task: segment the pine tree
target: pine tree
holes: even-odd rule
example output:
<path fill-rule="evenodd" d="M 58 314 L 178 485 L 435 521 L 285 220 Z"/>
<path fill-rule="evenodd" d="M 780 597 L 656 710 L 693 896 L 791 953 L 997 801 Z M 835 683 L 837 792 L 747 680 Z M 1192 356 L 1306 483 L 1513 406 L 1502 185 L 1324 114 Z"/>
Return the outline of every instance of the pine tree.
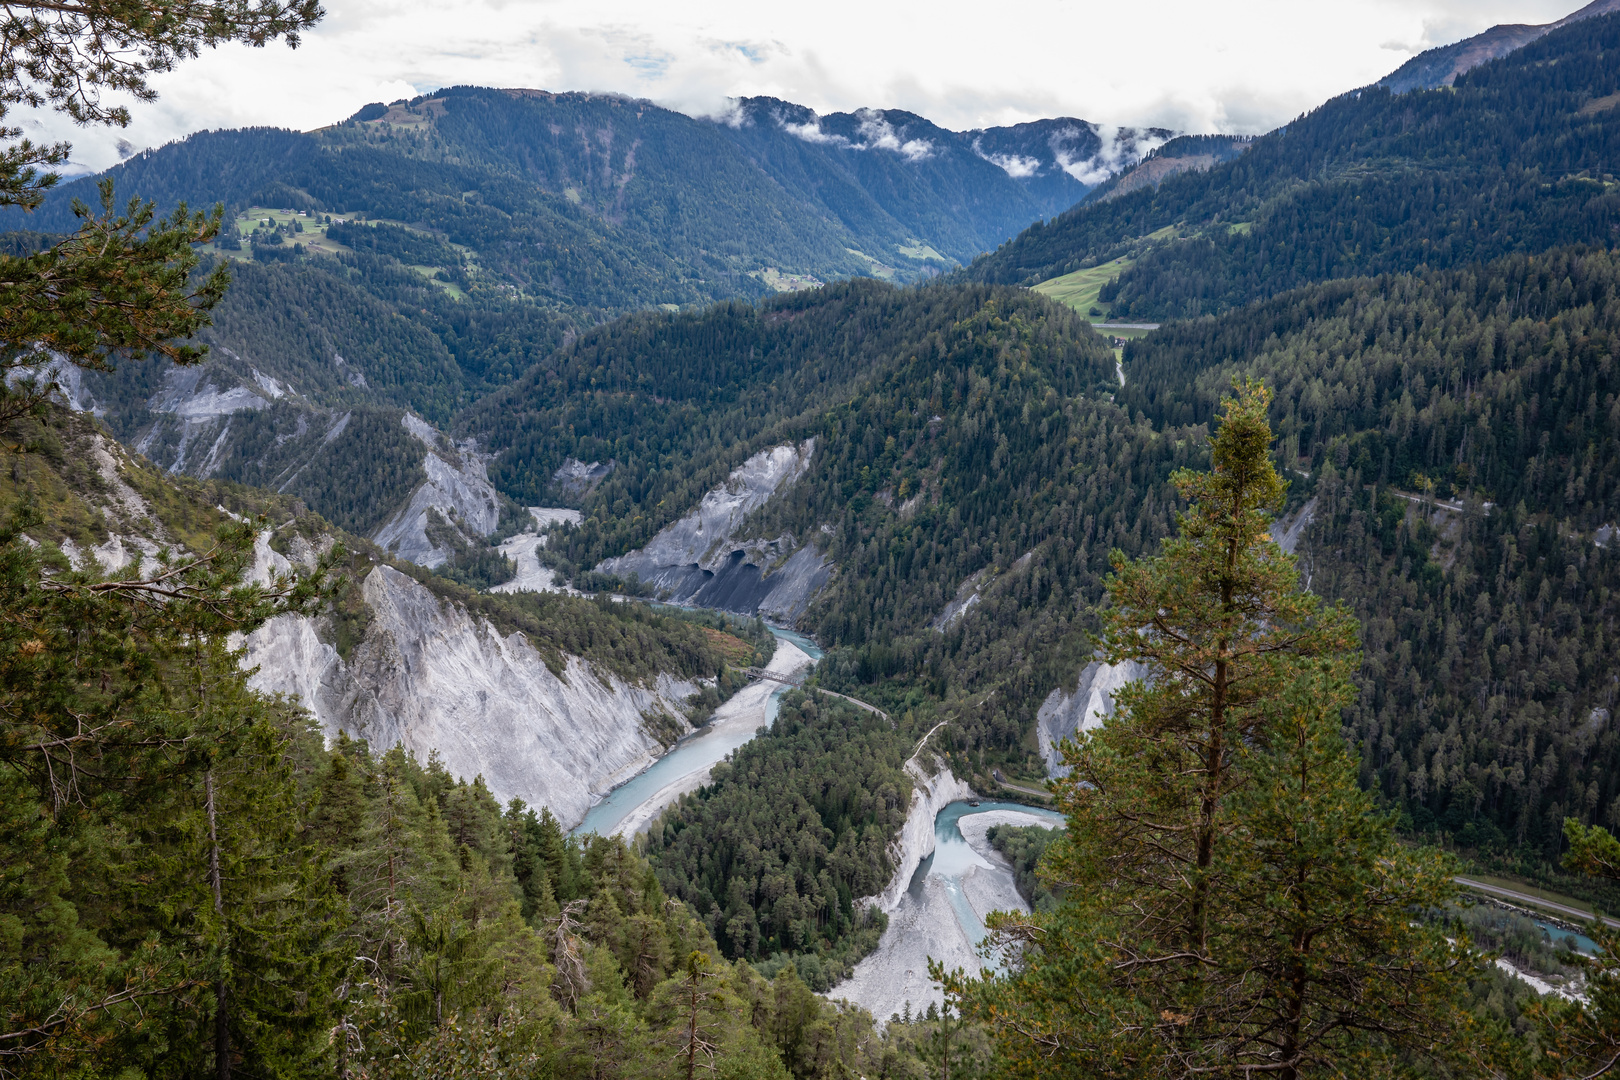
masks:
<path fill-rule="evenodd" d="M 301 833 L 286 741 L 296 713 L 259 695 L 240 677 L 240 656 L 215 638 L 198 648 L 196 697 L 218 726 L 212 757 L 204 774 L 196 833 L 206 850 L 204 902 L 195 905 L 199 935 L 207 944 L 213 984 L 213 1074 L 222 1080 L 239 1071 L 252 1075 L 296 1074 L 324 1057 L 335 985 L 343 966 L 333 940 L 340 907 L 320 856 Z M 185 895 L 177 883 L 154 883 L 154 900 L 171 905 Z"/>
<path fill-rule="evenodd" d="M 1543 1053 L 1536 1063 L 1535 1076 L 1549 1080 L 1609 1076 L 1620 1063 L 1620 932 L 1594 919 L 1589 931 L 1602 951 L 1587 961 L 1586 1001 L 1543 1000 L 1535 1011 L 1540 1024 Z M 1587 827 L 1570 817 L 1564 821 L 1564 833 L 1569 846 L 1563 862 L 1568 869 L 1613 881 L 1620 881 L 1620 840 L 1603 827 Z"/>
<path fill-rule="evenodd" d="M 1394 834 L 1394 815 L 1380 812 L 1357 784 L 1358 763 L 1342 739 L 1340 713 L 1350 695 L 1346 683 L 1320 670 L 1305 672 L 1286 694 L 1283 714 L 1237 762 L 1246 782 L 1232 797 L 1231 817 L 1243 824 L 1221 855 L 1230 894 L 1212 931 L 1209 953 L 1219 963 L 1205 1031 L 1222 1033 L 1223 1046 L 1213 1055 L 1232 1076 L 1263 1067 L 1284 1080 L 1354 1071 L 1359 1075 L 1393 1073 L 1408 1048 L 1447 1057 L 1460 1047 L 1444 1045 L 1471 1026 L 1460 1012 L 1466 977 L 1479 963 L 1461 938 L 1452 943 L 1421 915 L 1441 910 L 1455 895 L 1453 860 L 1402 846 Z M 1208 1052 L 1201 1046 L 1183 1059 L 1191 1066 Z"/>
<path fill-rule="evenodd" d="M 253 549 L 252 528 L 227 525 L 210 551 L 138 563 L 116 574 L 74 569 L 58 552 L 23 542 L 23 516 L 0 533 L 0 790 L 13 828 L 0 835 L 0 863 L 22 869 L 0 889 L 0 917 L 9 947 L 0 957 L 0 1038 L 15 1073 L 45 1061 L 145 1063 L 181 1044 L 209 1059 L 223 1039 L 211 1021 L 222 1016 L 235 1059 L 287 1062 L 313 1052 L 314 1029 L 321 1024 L 328 968 L 323 945 L 328 905 L 296 833 L 295 786 L 283 747 L 298 727 L 284 709 L 250 690 L 225 637 L 284 611 L 307 611 L 323 598 L 314 582 L 242 585 Z M 206 1038 L 194 1025 L 208 1019 Z"/>
<path fill-rule="evenodd" d="M 1117 695 L 1118 714 L 1064 753 L 1072 773 L 1054 786 L 1069 827 L 1048 853 L 1043 873 L 1066 897 L 1052 916 L 1000 921 L 1012 968 L 1006 977 L 946 980 L 965 1012 L 994 1026 L 1010 1068 L 1018 1075 L 1159 1076 L 1332 1073 L 1350 1060 L 1422 1045 L 1451 1018 L 1446 997 L 1461 961 L 1438 931 L 1408 926 L 1414 907 L 1442 904 L 1451 890 L 1447 864 L 1396 847 L 1390 819 L 1373 816 L 1335 725 L 1356 660 L 1355 625 L 1345 612 L 1299 590 L 1293 563 L 1271 540 L 1266 526 L 1285 489 L 1269 460 L 1268 391 L 1251 384 L 1226 403 L 1208 474 L 1182 470 L 1173 479 L 1190 505 L 1158 556 L 1130 562 L 1116 551 L 1103 643 L 1108 661 L 1144 664 L 1147 676 Z M 1381 1006 L 1361 994 L 1390 995 Z"/>

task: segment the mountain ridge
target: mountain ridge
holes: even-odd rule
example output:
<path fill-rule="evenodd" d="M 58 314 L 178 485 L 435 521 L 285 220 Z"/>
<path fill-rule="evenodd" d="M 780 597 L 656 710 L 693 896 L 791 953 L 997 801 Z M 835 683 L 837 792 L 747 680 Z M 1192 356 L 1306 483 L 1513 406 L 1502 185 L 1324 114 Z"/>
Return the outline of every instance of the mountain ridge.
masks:
<path fill-rule="evenodd" d="M 971 279 L 1028 285 L 1125 259 L 1098 296 L 1098 307 L 1115 317 L 1154 322 L 1216 313 L 1312 281 L 1490 259 L 1513 250 L 1538 250 L 1570 243 L 1609 243 L 1617 212 L 1610 169 L 1620 131 L 1611 112 L 1587 107 L 1620 89 L 1620 15 L 1598 15 L 1549 33 L 1507 56 L 1474 68 L 1448 89 L 1397 94 L 1377 85 L 1340 95 L 1282 128 L 1255 139 L 1235 158 L 1106 200 L 1090 199 L 1057 218 L 1035 225 L 961 272 Z"/>
<path fill-rule="evenodd" d="M 1374 84 L 1398 93 L 1453 85 L 1458 77 L 1486 62 L 1503 57 L 1551 32 L 1587 19 L 1620 11 L 1620 0 L 1592 0 L 1586 6 L 1556 21 L 1545 24 L 1499 24 L 1467 39 L 1426 50 Z"/>

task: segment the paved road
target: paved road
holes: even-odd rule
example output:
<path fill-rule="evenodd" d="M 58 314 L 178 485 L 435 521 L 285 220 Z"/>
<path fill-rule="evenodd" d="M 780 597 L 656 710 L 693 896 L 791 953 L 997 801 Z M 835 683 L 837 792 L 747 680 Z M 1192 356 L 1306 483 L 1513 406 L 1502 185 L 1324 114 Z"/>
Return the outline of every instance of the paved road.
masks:
<path fill-rule="evenodd" d="M 1459 885 L 1469 889 L 1558 913 L 1567 915 L 1584 922 L 1589 921 L 1592 917 L 1592 912 L 1556 903 L 1537 896 L 1483 883 L 1459 876 L 1455 879 Z M 1609 927 L 1620 929 L 1620 920 L 1604 917 L 1602 921 Z"/>
<path fill-rule="evenodd" d="M 997 769 L 992 769 L 992 778 L 1006 788 L 1045 798 L 1051 798 L 1050 790 L 1025 785 L 1010 781 Z"/>

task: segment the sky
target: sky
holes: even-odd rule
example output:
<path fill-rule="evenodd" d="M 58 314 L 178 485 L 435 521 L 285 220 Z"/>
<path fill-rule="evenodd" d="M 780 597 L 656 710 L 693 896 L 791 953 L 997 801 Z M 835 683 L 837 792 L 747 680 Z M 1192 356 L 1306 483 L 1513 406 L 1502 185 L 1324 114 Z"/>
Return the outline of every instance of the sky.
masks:
<path fill-rule="evenodd" d="M 275 43 L 260 49 L 230 46 L 206 54 L 153 81 L 160 100 L 133 106 L 133 123 L 125 130 L 78 129 L 58 115 L 17 115 L 31 136 L 73 141 L 75 163 L 99 171 L 133 150 L 157 146 L 197 130 L 263 125 L 309 130 L 340 121 L 370 101 L 386 102 L 456 84 L 611 92 L 644 98 L 693 115 L 719 115 L 729 98 L 766 93 L 827 112 L 869 107 L 907 109 L 956 131 L 1060 115 L 1113 125 L 1166 127 L 1189 132 L 1263 133 L 1337 94 L 1375 81 L 1417 53 L 1505 22 L 1546 23 L 1572 12 L 1583 0 L 1030 0 L 983 4 L 842 0 L 792 5 L 743 0 L 327 0 L 327 16 L 296 51 Z"/>

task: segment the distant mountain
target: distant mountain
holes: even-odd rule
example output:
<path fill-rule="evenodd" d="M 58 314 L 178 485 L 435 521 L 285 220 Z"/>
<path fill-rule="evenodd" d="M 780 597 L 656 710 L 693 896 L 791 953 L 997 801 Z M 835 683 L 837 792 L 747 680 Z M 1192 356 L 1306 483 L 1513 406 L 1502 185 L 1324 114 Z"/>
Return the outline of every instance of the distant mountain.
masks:
<path fill-rule="evenodd" d="M 919 236 L 937 237 L 939 249 L 957 254 L 996 235 L 1012 224 L 1050 216 L 1069 208 L 1099 184 L 1176 135 L 1167 129 L 1106 128 L 1073 118 L 1050 119 L 1012 126 L 952 132 L 912 113 L 896 110 L 863 110 L 819 116 L 808 108 L 771 98 L 752 98 L 740 101 L 725 123 L 778 181 L 801 196 L 828 205 L 852 227 L 880 228 L 876 214 L 870 222 L 836 193 L 841 186 L 860 191 L 885 215 Z"/>
<path fill-rule="evenodd" d="M 1259 138 L 1230 160 L 1121 191 L 1161 161 L 1174 145 L 1072 210 L 1031 228 L 964 272 L 978 281 L 1029 285 L 1090 271 L 1096 292 L 1068 290 L 1114 317 L 1156 321 L 1212 314 L 1309 283 L 1359 275 L 1444 267 L 1575 243 L 1611 245 L 1620 226 L 1620 192 L 1614 185 L 1620 137 L 1620 15 L 1598 15 L 1547 33 L 1524 48 L 1462 74 L 1450 88 L 1397 95 L 1384 86 L 1344 93 L 1287 126 Z"/>
<path fill-rule="evenodd" d="M 1620 11 L 1620 0 L 1593 0 L 1587 6 L 1556 22 L 1538 25 L 1520 24 L 1500 24 L 1470 38 L 1426 51 L 1410 60 L 1377 84 L 1398 93 L 1453 85 L 1457 77 L 1488 61 L 1505 56 L 1554 30 L 1587 19 Z"/>
<path fill-rule="evenodd" d="M 172 203 L 278 206 L 387 219 L 430 231 L 474 253 L 482 271 L 534 300 L 610 311 L 763 293 L 773 273 L 818 279 L 862 274 L 911 281 L 970 260 L 1038 219 L 1059 213 L 1174 134 L 1164 130 L 1113 129 L 1071 118 L 965 132 L 951 132 L 909 112 L 869 110 L 820 116 L 803 106 L 768 98 L 742 99 L 722 118 L 694 118 L 642 101 L 609 95 L 456 87 L 410 101 L 369 105 L 346 122 L 310 133 L 260 129 L 200 133 L 109 169 L 121 192 Z M 36 230 L 72 229 L 71 200 L 93 197 L 95 178 L 65 184 L 37 214 L 9 218 Z"/>
<path fill-rule="evenodd" d="M 823 116 L 775 98 L 746 99 L 720 118 L 695 118 L 625 97 L 462 87 L 409 101 L 369 105 L 343 123 L 311 133 L 266 129 L 207 132 L 138 155 L 111 170 L 120 196 L 141 195 L 161 205 L 225 203 L 241 241 L 216 244 L 208 253 L 239 261 L 235 284 L 202 337 L 215 351 L 205 370 L 134 364 L 113 375 L 85 374 L 78 387 L 119 437 L 171 471 L 250 483 L 300 497 L 328 519 L 365 536 L 395 535 L 399 509 L 431 488 L 448 523 L 466 517 L 463 539 L 487 534 L 503 511 L 481 495 L 469 502 L 454 491 L 481 489 L 481 466 L 430 433 L 582 332 L 625 311 L 700 305 L 848 276 L 910 281 L 940 274 L 1078 200 L 1116 169 L 1128 167 L 1174 133 L 1105 128 L 1073 118 L 955 133 L 908 112 L 867 110 Z M 0 219 L 37 230 L 71 230 L 73 198 L 95 201 L 92 177 L 63 185 L 38 213 Z M 409 549 L 435 563 L 450 551 L 413 518 Z"/>

